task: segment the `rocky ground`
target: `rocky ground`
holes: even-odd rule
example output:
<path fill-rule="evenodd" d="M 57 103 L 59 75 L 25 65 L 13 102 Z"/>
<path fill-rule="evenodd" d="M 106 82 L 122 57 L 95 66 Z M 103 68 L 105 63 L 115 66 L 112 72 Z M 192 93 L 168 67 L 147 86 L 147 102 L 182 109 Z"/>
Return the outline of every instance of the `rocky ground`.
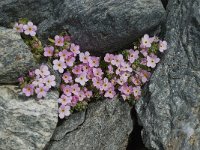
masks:
<path fill-rule="evenodd" d="M 115 0 L 76 0 L 72 1 L 68 0 L 21 0 L 16 2 L 15 0 L 0 0 L 0 7 L 0 113 L 0 149 L 5 150 L 9 150 L 13 149 L 20 150 L 60 150 L 58 149 L 73 150 L 103 150 L 138 150 L 142 149 L 163 150 L 198 150 L 200 146 L 200 10 L 200 0 L 127 0 L 123 1 Z M 48 97 L 41 102 L 36 101 L 34 98 L 26 98 L 22 96 L 16 85 L 18 76 L 25 73 L 31 68 L 38 66 L 33 57 L 28 46 L 24 43 L 19 34 L 10 29 L 11 25 L 20 18 L 26 17 L 38 25 L 39 32 L 38 33 L 40 39 L 45 42 L 49 35 L 54 35 L 66 29 L 72 36 L 74 41 L 81 46 L 83 50 L 88 50 L 97 55 L 110 51 L 116 51 L 130 46 L 132 42 L 141 36 L 145 33 L 163 36 L 168 43 L 168 50 L 164 55 L 160 63 L 154 72 L 149 84 L 144 87 L 145 94 L 137 104 L 136 109 L 132 107 L 132 113 L 129 105 L 116 98 L 110 101 L 106 100 L 91 103 L 86 111 L 74 114 L 64 121 L 58 121 L 57 112 L 57 99 L 59 95 L 55 90 L 49 93 Z"/>

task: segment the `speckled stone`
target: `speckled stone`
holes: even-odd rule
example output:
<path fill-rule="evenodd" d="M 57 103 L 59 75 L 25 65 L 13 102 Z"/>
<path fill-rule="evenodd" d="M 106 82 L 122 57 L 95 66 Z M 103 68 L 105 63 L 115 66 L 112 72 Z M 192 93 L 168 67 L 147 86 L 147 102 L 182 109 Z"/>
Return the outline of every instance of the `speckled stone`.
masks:
<path fill-rule="evenodd" d="M 46 150 L 106 150 L 126 150 L 128 142 L 128 138 L 133 126 L 132 121 L 130 114 L 130 108 L 128 104 L 124 102 L 119 101 L 119 100 L 115 98 L 112 100 L 106 100 L 95 102 L 90 104 L 86 112 L 80 112 L 72 115 L 59 126 L 57 127 L 51 140 Z"/>
<path fill-rule="evenodd" d="M 9 29 L 2 27 L 0 27 L 0 84 L 3 83 L 9 84 L 12 83 L 16 83 L 19 76 L 24 74 L 28 72 L 30 69 L 35 67 L 36 65 L 36 63 L 30 50 L 26 44 L 23 41 L 20 35 L 13 30 L 14 29 Z"/>
<path fill-rule="evenodd" d="M 87 50 L 94 53 L 97 52 L 101 53 L 102 52 L 116 51 L 131 45 L 133 41 L 137 39 L 147 32 L 155 31 L 160 24 L 165 20 L 165 10 L 160 0 L 90 0 L 41 0 L 21 0 L 16 2 L 15 0 L 0 0 L 0 25 L 5 26 L 10 26 L 11 22 L 17 21 L 20 18 L 28 18 L 38 25 L 38 34 L 42 40 L 46 40 L 50 35 L 53 36 L 65 30 L 69 31 L 72 36 L 73 41 L 74 41 L 81 46 L 82 50 Z"/>
<path fill-rule="evenodd" d="M 150 83 L 149 88 L 146 92 L 146 94 L 137 105 L 137 110 L 141 125 L 144 127 L 142 134 L 144 143 L 149 149 L 160 150 L 199 150 L 200 146 L 200 10 L 200 0 L 169 0 L 167 8 L 168 15 L 167 19 L 165 40 L 168 42 L 168 49 L 164 57 L 153 74 Z"/>
<path fill-rule="evenodd" d="M 19 89 L 15 86 L 0 86 L 0 144 L 0 149 L 3 150 L 42 150 L 46 145 L 50 139 L 56 127 L 58 119 L 57 111 L 58 107 L 57 100 L 58 96 L 58 92 L 51 91 L 44 100 L 39 101 L 33 98 L 28 98 L 20 94 Z"/>

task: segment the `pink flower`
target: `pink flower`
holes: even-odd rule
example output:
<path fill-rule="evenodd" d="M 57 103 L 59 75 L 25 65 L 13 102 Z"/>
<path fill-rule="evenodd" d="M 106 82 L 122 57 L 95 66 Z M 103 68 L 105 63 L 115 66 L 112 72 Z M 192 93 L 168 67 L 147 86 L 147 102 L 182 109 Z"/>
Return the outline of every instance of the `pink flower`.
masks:
<path fill-rule="evenodd" d="M 83 87 L 85 84 L 88 80 L 86 76 L 86 73 L 83 73 L 79 75 L 75 80 L 75 82 L 80 83 Z"/>
<path fill-rule="evenodd" d="M 124 80 L 123 81 L 127 82 L 128 78 L 129 78 L 130 74 L 129 72 L 122 72 L 120 75 L 120 79 Z"/>
<path fill-rule="evenodd" d="M 116 66 L 120 66 L 121 63 L 124 62 L 123 55 L 121 54 L 117 55 L 115 55 L 113 61 L 112 59 L 111 64 Z"/>
<path fill-rule="evenodd" d="M 141 64 L 146 66 L 147 64 L 147 58 L 142 58 L 140 62 Z"/>
<path fill-rule="evenodd" d="M 83 73 L 82 68 L 78 65 L 76 66 L 74 66 L 74 68 L 72 70 L 73 73 L 77 75 L 82 74 Z"/>
<path fill-rule="evenodd" d="M 137 74 L 139 75 L 143 83 L 146 83 L 150 77 L 151 75 L 151 73 L 145 70 L 140 70 Z"/>
<path fill-rule="evenodd" d="M 72 92 L 72 87 L 70 85 L 66 85 L 63 89 L 64 94 L 67 96 L 71 96 Z"/>
<path fill-rule="evenodd" d="M 110 62 L 114 59 L 114 55 L 112 54 L 107 53 L 104 58 L 104 61 L 109 63 Z"/>
<path fill-rule="evenodd" d="M 28 85 L 26 85 L 22 90 L 22 91 L 25 95 L 29 97 L 30 96 L 34 94 L 34 85 L 30 84 Z"/>
<path fill-rule="evenodd" d="M 63 79 L 65 83 L 70 83 L 72 81 L 72 77 L 70 73 L 68 72 L 67 72 L 63 74 L 62 79 Z"/>
<path fill-rule="evenodd" d="M 87 98 L 91 98 L 93 94 L 92 91 L 87 91 L 86 90 L 85 95 Z"/>
<path fill-rule="evenodd" d="M 35 71 L 30 70 L 29 73 L 29 77 L 33 78 L 35 75 Z"/>
<path fill-rule="evenodd" d="M 23 24 L 21 24 L 15 23 L 14 28 L 17 32 L 22 33 L 23 31 Z"/>
<path fill-rule="evenodd" d="M 53 69 L 56 70 L 57 70 L 61 73 L 63 73 L 65 68 L 66 68 L 66 65 L 63 60 L 61 60 L 55 59 L 53 62 L 54 66 L 53 64 Z"/>
<path fill-rule="evenodd" d="M 70 51 L 74 53 L 74 57 L 75 56 L 80 53 L 80 49 L 79 51 L 80 47 L 79 45 L 75 45 L 73 42 L 70 47 Z"/>
<path fill-rule="evenodd" d="M 36 95 L 37 93 L 37 98 L 39 98 L 39 99 L 46 96 L 47 92 L 49 89 L 48 87 L 43 85 L 44 84 L 40 84 L 38 88 L 35 89 Z"/>
<path fill-rule="evenodd" d="M 55 41 L 55 45 L 58 46 L 64 46 L 64 40 L 63 36 L 59 36 L 57 35 L 54 37 Z"/>
<path fill-rule="evenodd" d="M 141 83 L 141 82 L 139 78 L 140 77 L 134 76 L 130 78 L 132 79 L 131 80 L 133 84 L 137 86 L 142 84 Z"/>
<path fill-rule="evenodd" d="M 65 61 L 67 66 L 72 67 L 73 66 L 75 61 L 75 57 L 69 56 L 71 57 L 68 57 Z"/>
<path fill-rule="evenodd" d="M 150 55 L 152 56 L 147 56 L 147 66 L 153 68 L 155 68 L 156 64 L 161 60 L 155 55 Z"/>
<path fill-rule="evenodd" d="M 33 24 L 33 23 L 29 21 L 30 22 L 26 23 L 28 24 L 23 26 L 24 32 L 27 36 L 28 35 L 35 36 L 36 34 L 37 27 L 34 25 Z"/>
<path fill-rule="evenodd" d="M 37 76 L 41 76 L 43 78 L 46 76 L 50 75 L 50 73 L 48 67 L 46 65 L 42 65 L 41 64 L 40 69 L 37 69 L 36 68 L 35 73 Z"/>
<path fill-rule="evenodd" d="M 121 71 L 125 71 L 132 72 L 133 71 L 129 63 L 122 62 L 121 65 Z"/>
<path fill-rule="evenodd" d="M 87 77 L 88 79 L 92 79 L 94 77 L 93 70 L 92 68 L 89 68 L 87 72 Z"/>
<path fill-rule="evenodd" d="M 135 60 L 139 58 L 139 51 L 138 50 L 134 51 L 135 50 L 131 49 L 129 51 L 128 59 L 130 63 L 134 63 Z"/>
<path fill-rule="evenodd" d="M 93 72 L 94 76 L 100 78 L 101 79 L 103 74 L 104 74 L 101 68 L 93 68 Z"/>
<path fill-rule="evenodd" d="M 71 86 L 72 92 L 73 94 L 78 96 L 80 90 L 80 86 L 79 88 L 78 84 L 75 84 Z"/>
<path fill-rule="evenodd" d="M 82 91 L 80 91 L 78 95 L 79 101 L 83 101 L 86 97 L 84 92 Z"/>
<path fill-rule="evenodd" d="M 94 77 L 95 78 L 92 78 L 93 85 L 97 88 L 99 89 L 100 88 L 102 84 L 102 80 L 98 78 Z"/>
<path fill-rule="evenodd" d="M 72 100 L 72 96 L 67 96 L 63 94 L 62 94 L 60 98 L 58 99 L 58 103 L 61 103 L 63 105 L 69 105 L 70 104 Z"/>
<path fill-rule="evenodd" d="M 114 73 L 112 65 L 108 65 L 108 72 L 109 74 L 113 74 Z"/>
<path fill-rule="evenodd" d="M 61 51 L 59 53 L 60 59 L 65 60 L 69 57 L 69 52 L 66 50 Z"/>
<path fill-rule="evenodd" d="M 32 83 L 34 86 L 39 86 L 44 84 L 44 78 L 40 78 L 40 76 L 36 76 L 36 77 Z"/>
<path fill-rule="evenodd" d="M 141 44 L 145 47 L 149 47 L 147 48 L 151 47 L 151 41 L 148 34 L 145 34 L 141 41 Z"/>
<path fill-rule="evenodd" d="M 133 90 L 132 86 L 129 86 L 125 84 L 124 86 L 123 84 L 123 86 L 119 88 L 119 92 L 120 91 L 126 95 L 130 95 L 133 91 Z"/>
<path fill-rule="evenodd" d="M 70 106 L 61 105 L 59 108 L 59 116 L 62 120 L 65 116 L 69 116 L 71 114 L 70 111 Z"/>
<path fill-rule="evenodd" d="M 90 56 L 88 60 L 90 68 L 91 67 L 98 67 L 99 66 L 99 62 L 100 58 L 99 57 L 91 56 Z"/>
<path fill-rule="evenodd" d="M 167 42 L 165 41 L 159 41 L 159 50 L 160 52 L 164 52 L 167 48 Z"/>
<path fill-rule="evenodd" d="M 121 95 L 124 101 L 130 98 L 130 96 L 128 95 L 123 94 Z"/>
<path fill-rule="evenodd" d="M 144 55 L 142 56 L 147 57 L 148 53 L 148 49 L 144 48 L 146 49 L 142 49 L 140 52 Z"/>
<path fill-rule="evenodd" d="M 102 90 L 106 91 L 112 86 L 110 82 L 109 82 L 107 78 L 104 78 L 103 83 L 100 88 Z"/>
<path fill-rule="evenodd" d="M 73 96 L 72 97 L 71 105 L 69 105 L 73 107 L 76 106 L 77 102 L 78 104 L 79 98 L 79 97 L 75 95 Z"/>
<path fill-rule="evenodd" d="M 135 97 L 137 97 L 141 96 L 141 87 L 139 86 L 135 86 L 137 87 L 133 87 L 133 93 Z"/>
<path fill-rule="evenodd" d="M 88 60 L 90 56 L 90 54 L 87 50 L 85 53 L 80 53 L 79 56 L 79 60 L 84 63 L 88 63 Z"/>
<path fill-rule="evenodd" d="M 115 90 L 114 92 L 114 87 L 112 87 L 108 89 L 104 95 L 104 97 L 113 98 L 114 98 L 114 97 L 116 94 Z"/>
<path fill-rule="evenodd" d="M 51 88 L 52 87 L 56 86 L 55 77 L 54 75 L 51 75 L 47 77 L 44 79 L 44 81 L 47 87 Z"/>
<path fill-rule="evenodd" d="M 119 79 L 118 78 L 116 82 L 120 85 L 122 85 L 127 81 L 122 78 Z"/>
<path fill-rule="evenodd" d="M 50 47 L 45 47 L 44 50 L 44 55 L 45 57 L 49 57 L 53 56 L 54 48 L 53 46 L 48 46 Z"/>
<path fill-rule="evenodd" d="M 24 81 L 24 77 L 19 77 L 18 80 L 18 81 L 21 85 Z"/>

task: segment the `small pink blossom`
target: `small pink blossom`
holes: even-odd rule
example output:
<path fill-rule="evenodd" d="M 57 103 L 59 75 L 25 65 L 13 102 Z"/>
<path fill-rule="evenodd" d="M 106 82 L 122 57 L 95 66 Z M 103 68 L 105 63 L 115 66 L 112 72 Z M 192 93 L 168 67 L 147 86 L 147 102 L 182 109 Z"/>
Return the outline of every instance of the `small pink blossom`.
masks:
<path fill-rule="evenodd" d="M 111 64 L 116 66 L 120 66 L 121 63 L 124 62 L 123 55 L 121 54 L 117 55 L 115 55 L 113 61 L 112 59 Z"/>
<path fill-rule="evenodd" d="M 56 70 L 57 70 L 61 73 L 63 73 L 65 68 L 66 68 L 66 65 L 64 61 L 62 60 L 55 59 L 53 62 L 54 66 L 53 64 L 53 69 Z"/>
<path fill-rule="evenodd" d="M 164 52 L 167 48 L 167 42 L 165 41 L 159 41 L 159 50 L 160 52 Z"/>
<path fill-rule="evenodd" d="M 58 103 L 61 103 L 63 105 L 67 105 L 71 104 L 72 98 L 72 96 L 67 96 L 63 94 L 62 94 L 60 98 L 58 99 Z"/>
<path fill-rule="evenodd" d="M 65 60 L 69 57 L 69 52 L 66 50 L 61 51 L 59 53 L 60 59 Z"/>
<path fill-rule="evenodd" d="M 64 40 L 63 36 L 59 36 L 57 35 L 54 37 L 55 41 L 55 45 L 58 46 L 64 46 Z"/>
<path fill-rule="evenodd" d="M 130 95 L 127 95 L 123 94 L 121 95 L 124 101 L 130 98 Z"/>
<path fill-rule="evenodd" d="M 43 97 L 46 97 L 47 91 L 50 89 L 48 87 L 43 85 L 44 84 L 40 84 L 38 88 L 35 89 L 36 95 L 37 93 L 37 98 L 39 98 L 39 99 Z"/>
<path fill-rule="evenodd" d="M 80 83 L 83 87 L 85 85 L 88 80 L 86 76 L 86 73 L 83 73 L 79 75 L 75 80 L 75 82 Z"/>
<path fill-rule="evenodd" d="M 72 67 L 73 66 L 75 61 L 75 57 L 69 56 L 71 57 L 68 57 L 65 61 L 67 66 Z"/>
<path fill-rule="evenodd" d="M 141 64 L 146 66 L 147 64 L 147 58 L 142 58 L 140 62 Z"/>
<path fill-rule="evenodd" d="M 94 76 L 100 78 L 101 79 L 103 74 L 104 74 L 101 68 L 93 68 L 93 72 Z"/>
<path fill-rule="evenodd" d="M 68 72 L 67 72 L 63 74 L 62 79 L 63 79 L 65 83 L 69 83 L 72 82 L 72 77 L 70 73 Z"/>
<path fill-rule="evenodd" d="M 33 23 L 29 21 L 30 22 L 26 23 L 28 24 L 23 26 L 24 32 L 27 36 L 28 35 L 35 36 L 36 34 L 37 26 L 33 25 Z"/>
<path fill-rule="evenodd" d="M 88 79 L 92 79 L 94 76 L 93 72 L 93 68 L 89 68 L 87 72 L 87 77 Z"/>
<path fill-rule="evenodd" d="M 145 34 L 141 41 L 141 43 L 143 46 L 148 48 L 151 47 L 151 39 L 150 39 L 148 34 Z"/>
<path fill-rule="evenodd" d="M 121 79 L 126 82 L 127 82 L 127 81 L 131 74 L 128 72 L 122 72 L 120 75 L 120 79 Z"/>
<path fill-rule="evenodd" d="M 135 97 L 137 97 L 141 96 L 141 87 L 139 86 L 135 86 L 137 87 L 133 87 L 133 93 Z"/>
<path fill-rule="evenodd" d="M 75 95 L 73 96 L 72 97 L 71 105 L 69 105 L 73 107 L 76 106 L 77 102 L 78 104 L 79 98 L 79 97 Z"/>
<path fill-rule="evenodd" d="M 93 85 L 97 88 L 100 89 L 100 88 L 102 84 L 102 80 L 98 78 L 94 77 L 95 78 L 92 78 Z"/>
<path fill-rule="evenodd" d="M 64 94 L 67 96 L 71 96 L 72 92 L 72 87 L 70 85 L 66 85 L 63 89 Z"/>
<path fill-rule="evenodd" d="M 40 78 L 40 76 L 36 76 L 36 77 L 32 83 L 34 86 L 39 86 L 44 84 L 44 78 Z"/>
<path fill-rule="evenodd" d="M 112 54 L 107 53 L 104 58 L 104 61 L 109 63 L 114 59 L 114 55 Z"/>
<path fill-rule="evenodd" d="M 15 23 L 14 28 L 17 32 L 22 33 L 24 31 L 23 28 L 23 24 Z"/>
<path fill-rule="evenodd" d="M 24 77 L 19 77 L 18 80 L 18 81 L 21 85 L 24 81 Z"/>
<path fill-rule="evenodd" d="M 53 56 L 54 48 L 53 46 L 48 46 L 50 47 L 45 47 L 44 50 L 44 55 L 45 57 L 49 57 Z"/>
<path fill-rule="evenodd" d="M 86 90 L 85 95 L 87 98 L 91 98 L 93 94 L 92 91 L 87 91 Z"/>
<path fill-rule="evenodd" d="M 79 56 L 79 60 L 84 63 L 88 63 L 88 60 L 90 56 L 90 54 L 87 50 L 85 53 L 80 53 Z"/>
<path fill-rule="evenodd" d="M 141 82 L 138 76 L 134 76 L 130 78 L 132 79 L 131 80 L 133 84 L 137 86 L 142 84 L 141 83 Z"/>
<path fill-rule="evenodd" d="M 73 94 L 78 96 L 80 90 L 80 86 L 79 88 L 78 84 L 75 84 L 71 86 L 72 92 Z"/>
<path fill-rule="evenodd" d="M 147 57 L 148 53 L 148 49 L 145 48 L 140 51 L 141 53 L 141 55 L 142 53 L 144 57 Z"/>
<path fill-rule="evenodd" d="M 150 77 L 151 75 L 151 73 L 145 70 L 140 70 L 137 74 L 139 75 L 143 83 L 146 83 Z"/>
<path fill-rule="evenodd" d="M 147 56 L 147 66 L 153 68 L 155 68 L 157 63 L 161 60 L 155 55 L 150 55 L 152 56 Z"/>
<path fill-rule="evenodd" d="M 128 59 L 130 63 L 134 63 L 136 59 L 137 60 L 139 57 L 139 51 L 138 50 L 134 51 L 135 50 L 131 49 L 129 51 Z"/>
<path fill-rule="evenodd" d="M 79 101 L 83 101 L 86 97 L 85 93 L 82 91 L 81 90 L 78 94 Z"/>
<path fill-rule="evenodd" d="M 31 85 L 26 85 L 22 90 L 22 91 L 25 95 L 29 97 L 30 96 L 34 94 L 34 85 L 30 84 Z"/>
<path fill-rule="evenodd" d="M 120 91 L 126 95 L 130 95 L 133 91 L 133 90 L 132 86 L 129 86 L 125 84 L 124 86 L 123 84 L 123 86 L 119 88 L 119 92 Z"/>
<path fill-rule="evenodd" d="M 69 116 L 71 113 L 70 112 L 70 108 L 71 110 L 70 106 L 61 105 L 59 108 L 59 116 L 62 120 L 65 116 Z"/>
<path fill-rule="evenodd" d="M 82 74 L 83 73 L 82 68 L 78 65 L 76 66 L 74 66 L 72 70 L 73 73 L 77 75 Z"/>
<path fill-rule="evenodd" d="M 112 87 L 111 83 L 109 82 L 107 78 L 104 78 L 103 83 L 100 88 L 102 90 L 106 91 L 110 88 Z"/>
<path fill-rule="evenodd" d="M 116 94 L 115 90 L 114 92 L 114 87 L 112 87 L 108 89 L 104 95 L 106 97 L 110 98 L 114 98 L 114 97 Z"/>
<path fill-rule="evenodd" d="M 121 71 L 125 71 L 132 72 L 133 71 L 129 63 L 122 62 L 121 65 Z"/>
<path fill-rule="evenodd" d="M 43 78 L 46 76 L 50 75 L 50 73 L 48 67 L 46 65 L 42 65 L 41 64 L 40 69 L 37 69 L 36 68 L 35 73 L 37 76 L 41 76 Z"/>
<path fill-rule="evenodd" d="M 90 56 L 88 60 L 90 68 L 91 67 L 98 67 L 99 66 L 99 62 L 100 58 L 99 57 L 91 56 Z"/>
<path fill-rule="evenodd" d="M 74 53 L 74 57 L 75 56 L 80 53 L 80 46 L 79 45 L 75 45 L 73 42 L 70 47 L 70 51 Z"/>
<path fill-rule="evenodd" d="M 44 79 L 44 81 L 47 87 L 52 88 L 50 87 L 55 87 L 56 86 L 55 77 L 54 75 L 50 75 Z"/>
<path fill-rule="evenodd" d="M 112 65 L 108 65 L 108 74 L 113 74 L 114 73 Z"/>

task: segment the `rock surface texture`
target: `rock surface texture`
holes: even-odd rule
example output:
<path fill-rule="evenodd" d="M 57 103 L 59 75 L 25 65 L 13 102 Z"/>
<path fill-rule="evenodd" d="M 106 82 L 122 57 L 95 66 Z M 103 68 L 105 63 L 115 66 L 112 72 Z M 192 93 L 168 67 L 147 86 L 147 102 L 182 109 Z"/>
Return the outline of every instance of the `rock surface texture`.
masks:
<path fill-rule="evenodd" d="M 162 150 L 198 150 L 200 147 L 200 10 L 200 0 L 169 0 L 168 6 L 168 13 L 166 29 L 166 37 L 165 39 L 168 43 L 168 50 L 163 59 L 151 78 L 149 89 L 146 94 L 137 106 L 137 110 L 140 121 L 144 128 L 142 134 L 144 143 L 149 149 Z"/>
<path fill-rule="evenodd" d="M 56 99 L 58 98 L 58 92 L 50 92 L 44 100 L 38 101 L 33 98 L 28 98 L 23 96 L 19 94 L 16 86 L 0 86 L 0 144 L 0 149 L 3 150 L 42 150 L 50 139 L 56 126 L 58 118 L 57 113 L 57 109 L 58 107 Z"/>
<path fill-rule="evenodd" d="M 81 46 L 83 50 L 88 50 L 92 52 L 106 52 L 115 50 L 119 50 L 128 46 L 135 40 L 144 34 L 148 32 L 152 32 L 164 21 L 165 17 L 165 11 L 163 6 L 160 0 L 128 0 L 124 1 L 118 0 L 73 0 L 75 1 L 67 0 L 41 0 L 21 0 L 17 2 L 14 0 L 1 0 L 0 5 L 0 25 L 5 26 L 10 26 L 10 23 L 18 20 L 18 18 L 27 18 L 31 20 L 38 25 L 38 33 L 41 38 L 45 40 L 47 39 L 49 35 L 53 36 L 59 33 L 64 30 L 68 30 L 72 36 L 74 41 Z"/>
<path fill-rule="evenodd" d="M 30 50 L 26 44 L 25 44 L 21 38 L 21 36 L 13 30 L 11 29 L 7 29 L 3 27 L 0 27 L 0 84 L 3 83 L 7 83 L 5 84 L 12 83 L 16 83 L 19 76 L 23 74 L 23 73 L 27 73 L 31 68 L 35 67 L 36 64 L 32 54 L 30 51 Z"/>
<path fill-rule="evenodd" d="M 57 127 L 51 140 L 48 147 L 45 149 L 50 150 L 98 150 L 102 149 L 107 150 L 125 150 L 127 146 L 128 142 L 128 138 L 130 133 L 132 129 L 132 122 L 130 114 L 130 108 L 127 103 L 122 102 L 115 98 L 112 102 L 107 100 L 95 102 L 90 104 L 88 108 L 85 112 L 74 114 L 64 121 L 61 125 Z"/>

